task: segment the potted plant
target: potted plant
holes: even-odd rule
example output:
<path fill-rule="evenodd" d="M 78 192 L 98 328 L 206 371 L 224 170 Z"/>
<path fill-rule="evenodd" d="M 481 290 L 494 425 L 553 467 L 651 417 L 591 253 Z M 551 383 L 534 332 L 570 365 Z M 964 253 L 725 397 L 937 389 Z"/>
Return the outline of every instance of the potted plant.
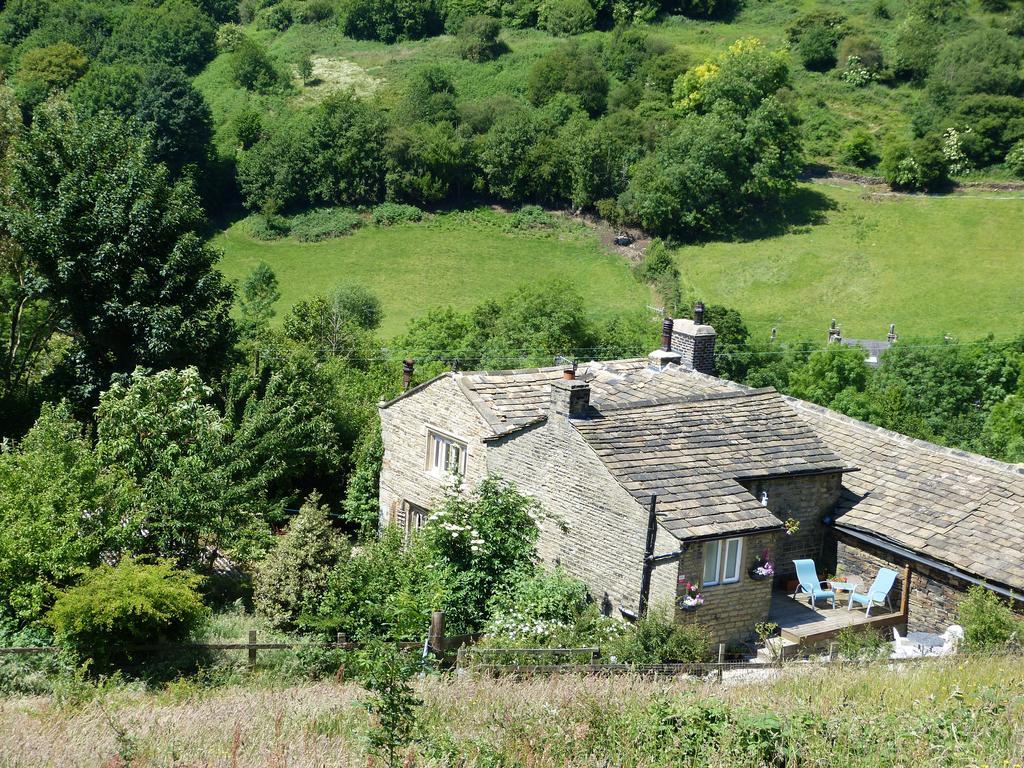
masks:
<path fill-rule="evenodd" d="M 679 578 L 679 593 L 678 604 L 681 610 L 688 611 L 694 611 L 704 604 L 704 599 L 702 595 L 698 584 L 688 581 L 684 575 Z"/>
<path fill-rule="evenodd" d="M 771 561 L 769 552 L 766 548 L 756 559 L 754 564 L 749 573 L 751 579 L 757 581 L 764 580 L 773 577 L 775 573 L 774 565 Z"/>

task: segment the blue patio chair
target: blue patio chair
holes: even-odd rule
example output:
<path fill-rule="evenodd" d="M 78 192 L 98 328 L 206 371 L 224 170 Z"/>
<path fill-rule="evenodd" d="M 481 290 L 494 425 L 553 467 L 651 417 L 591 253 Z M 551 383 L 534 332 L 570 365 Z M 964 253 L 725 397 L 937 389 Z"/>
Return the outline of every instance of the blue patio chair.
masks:
<path fill-rule="evenodd" d="M 895 570 L 881 567 L 874 581 L 864 594 L 860 592 L 861 587 L 855 587 L 850 596 L 848 610 L 852 610 L 855 602 L 859 606 L 866 606 L 866 616 L 870 616 L 870 611 L 873 605 L 881 606 L 883 603 L 892 609 L 888 596 L 898 575 Z"/>
<path fill-rule="evenodd" d="M 813 608 L 818 599 L 826 599 L 831 600 L 833 609 L 835 606 L 835 591 L 822 589 L 822 585 L 826 583 L 818 580 L 815 562 L 810 559 L 793 560 L 795 566 L 799 585 L 793 596 L 794 600 L 798 594 L 805 593 L 810 596 L 810 604 Z"/>

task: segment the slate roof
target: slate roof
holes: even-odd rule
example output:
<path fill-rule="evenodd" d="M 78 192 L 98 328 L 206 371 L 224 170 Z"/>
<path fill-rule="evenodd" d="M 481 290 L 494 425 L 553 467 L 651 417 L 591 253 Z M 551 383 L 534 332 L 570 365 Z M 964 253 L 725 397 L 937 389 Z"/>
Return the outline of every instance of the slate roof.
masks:
<path fill-rule="evenodd" d="M 695 539 L 781 528 L 782 523 L 738 481 L 801 473 L 835 472 L 847 468 L 842 459 L 826 447 L 774 389 L 730 391 L 598 407 L 585 418 L 571 420 L 614 478 L 642 504 L 646 504 L 651 493 L 658 494 L 657 507 L 662 525 L 679 539 Z"/>
<path fill-rule="evenodd" d="M 1024 468 L 902 436 L 799 400 L 787 398 L 790 404 L 831 449 L 861 470 L 844 478 L 844 491 L 837 510 L 837 528 L 867 533 L 980 578 L 1009 587 L 1024 589 Z"/>
<path fill-rule="evenodd" d="M 506 435 L 547 418 L 550 401 L 550 385 L 563 376 L 564 366 L 506 371 L 489 371 L 452 374 L 465 394 L 489 424 L 495 436 Z M 645 358 L 586 363 L 579 366 L 576 378 L 591 384 L 591 404 L 632 402 L 641 399 L 743 390 L 740 385 L 673 366 L 659 373 L 650 369 Z"/>

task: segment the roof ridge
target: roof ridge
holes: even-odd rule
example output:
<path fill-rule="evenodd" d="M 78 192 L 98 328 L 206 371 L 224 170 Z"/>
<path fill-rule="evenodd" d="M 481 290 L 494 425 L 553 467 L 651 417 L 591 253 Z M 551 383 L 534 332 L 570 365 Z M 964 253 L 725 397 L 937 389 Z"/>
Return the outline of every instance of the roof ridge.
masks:
<path fill-rule="evenodd" d="M 703 401 L 750 397 L 768 394 L 778 394 L 774 387 L 765 387 L 761 388 L 748 388 L 744 390 L 677 395 L 615 403 L 604 403 L 598 402 L 595 406 L 600 412 L 632 410 L 643 408 Z"/>
<path fill-rule="evenodd" d="M 893 438 L 903 443 L 950 456 L 966 459 L 978 464 L 987 465 L 994 469 L 1007 470 L 1024 477 L 1024 466 L 995 459 L 978 454 L 916 438 L 857 419 L 829 408 L 787 395 L 781 395 L 795 409 L 802 409 L 818 413 L 833 420 L 846 422 Z"/>
<path fill-rule="evenodd" d="M 498 376 L 520 374 L 564 371 L 567 365 L 558 365 L 535 367 L 530 367 L 514 369 L 492 370 L 485 369 L 481 370 L 460 371 L 455 374 L 461 377 L 477 375 Z M 637 357 L 633 358 L 619 358 L 601 361 L 593 360 L 578 363 L 579 367 L 583 367 L 596 365 L 604 367 L 612 363 L 642 362 L 646 358 Z"/>
<path fill-rule="evenodd" d="M 398 402 L 424 389 L 442 379 L 454 375 L 452 371 L 445 371 L 423 382 L 400 393 L 396 396 L 388 400 L 383 400 L 378 402 L 378 409 L 385 409 Z"/>

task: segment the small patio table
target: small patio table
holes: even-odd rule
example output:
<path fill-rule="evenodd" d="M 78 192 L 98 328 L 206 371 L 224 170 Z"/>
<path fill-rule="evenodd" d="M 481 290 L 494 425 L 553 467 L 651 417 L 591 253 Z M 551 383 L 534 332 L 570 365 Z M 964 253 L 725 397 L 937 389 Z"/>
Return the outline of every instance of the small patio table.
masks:
<path fill-rule="evenodd" d="M 906 640 L 917 647 L 924 655 L 930 650 L 941 647 L 945 644 L 945 640 L 941 635 L 925 632 L 911 632 L 906 635 Z"/>
<path fill-rule="evenodd" d="M 853 577 L 854 578 L 839 580 L 830 580 L 827 582 L 831 590 L 837 593 L 837 599 L 839 592 L 851 593 L 856 589 L 863 586 L 862 582 L 859 578 Z"/>

